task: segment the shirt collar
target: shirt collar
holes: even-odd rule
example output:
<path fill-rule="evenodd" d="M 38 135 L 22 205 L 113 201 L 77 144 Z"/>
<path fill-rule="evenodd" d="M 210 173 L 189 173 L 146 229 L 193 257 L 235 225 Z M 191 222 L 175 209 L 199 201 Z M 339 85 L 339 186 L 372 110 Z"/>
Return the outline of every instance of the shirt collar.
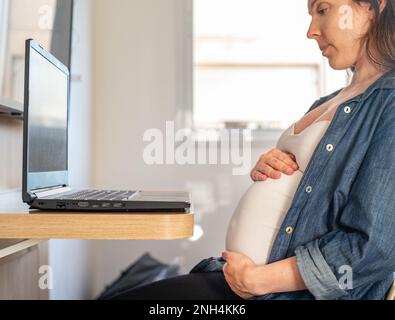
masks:
<path fill-rule="evenodd" d="M 384 74 L 372 85 L 373 87 L 390 89 L 394 89 L 395 87 L 395 69 L 392 69 Z"/>
<path fill-rule="evenodd" d="M 385 73 L 377 80 L 371 85 L 368 88 L 365 92 L 361 95 L 360 100 L 364 100 L 368 98 L 373 92 L 377 90 L 390 89 L 395 89 L 395 69 L 391 69 L 393 70 L 388 71 Z"/>
<path fill-rule="evenodd" d="M 356 101 L 354 102 L 359 102 L 367 99 L 373 92 L 377 90 L 388 89 L 395 89 L 395 69 L 393 69 L 385 73 L 377 80 L 366 89 L 365 92 L 359 95 L 352 98 L 348 101 L 350 103 Z M 338 90 L 327 96 L 320 99 L 315 102 L 319 105 L 333 98 L 339 94 L 344 88 L 339 90 Z"/>

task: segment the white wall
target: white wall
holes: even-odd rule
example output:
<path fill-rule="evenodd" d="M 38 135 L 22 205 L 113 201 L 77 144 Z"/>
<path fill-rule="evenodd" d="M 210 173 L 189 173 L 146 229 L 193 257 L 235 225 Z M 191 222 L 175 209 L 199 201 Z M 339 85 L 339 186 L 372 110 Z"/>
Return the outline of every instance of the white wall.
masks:
<path fill-rule="evenodd" d="M 75 0 L 74 17 L 72 59 L 71 73 L 74 79 L 71 86 L 70 134 L 69 138 L 71 151 L 69 159 L 70 173 L 70 182 L 72 186 L 86 187 L 90 184 L 91 155 L 90 151 L 91 141 L 91 111 L 90 107 L 91 87 L 91 70 L 90 63 L 91 55 L 90 40 L 91 26 L 90 22 L 91 6 L 91 0 Z M 50 299 L 91 299 L 91 243 L 86 241 L 70 240 L 51 240 L 49 248 L 49 263 L 53 270 L 53 283 L 54 289 L 50 291 Z"/>
<path fill-rule="evenodd" d="M 220 255 L 223 249 L 227 223 L 240 195 L 245 191 L 250 182 L 247 176 L 238 177 L 232 176 L 231 166 L 174 166 L 152 167 L 145 165 L 142 156 L 144 147 L 143 138 L 144 131 L 151 128 L 164 128 L 166 120 L 174 120 L 176 116 L 177 77 L 176 28 L 176 0 L 159 1 L 155 0 L 94 0 L 93 5 L 93 68 L 93 158 L 93 183 L 95 187 L 136 189 L 141 188 L 170 187 L 187 187 L 192 189 L 196 210 L 196 223 L 200 224 L 205 232 L 203 236 L 198 242 L 191 242 L 187 240 L 158 242 L 154 241 L 95 242 L 93 259 L 94 269 L 94 291 L 97 295 L 103 288 L 117 277 L 120 271 L 147 251 L 151 252 L 153 256 L 165 262 L 169 262 L 179 256 L 185 273 L 201 259 L 213 255 Z M 264 150 L 256 148 L 253 152 L 253 160 Z"/>

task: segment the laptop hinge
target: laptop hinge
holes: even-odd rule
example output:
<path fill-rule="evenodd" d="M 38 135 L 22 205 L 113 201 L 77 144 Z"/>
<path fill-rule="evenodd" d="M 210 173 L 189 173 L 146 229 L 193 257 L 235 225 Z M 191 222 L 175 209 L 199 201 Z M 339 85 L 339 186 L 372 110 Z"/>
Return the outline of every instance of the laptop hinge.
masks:
<path fill-rule="evenodd" d="M 31 191 L 38 197 L 36 198 L 41 198 L 50 196 L 55 195 L 61 193 L 67 192 L 73 190 L 68 186 L 64 185 L 60 185 L 58 186 L 54 186 L 49 188 L 45 188 L 33 190 Z"/>

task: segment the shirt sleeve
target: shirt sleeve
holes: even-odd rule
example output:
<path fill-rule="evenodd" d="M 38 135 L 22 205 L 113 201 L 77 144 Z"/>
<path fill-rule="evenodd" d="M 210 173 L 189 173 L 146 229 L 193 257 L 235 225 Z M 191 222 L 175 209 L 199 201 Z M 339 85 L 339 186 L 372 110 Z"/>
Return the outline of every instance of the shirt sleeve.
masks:
<path fill-rule="evenodd" d="M 385 279 L 395 271 L 395 106 L 393 102 L 383 113 L 363 161 L 349 193 L 347 203 L 340 215 L 339 222 L 340 228 L 329 233 L 295 250 L 298 268 L 307 288 L 317 300 L 333 300 L 348 295 L 348 291 L 364 285 Z M 345 270 L 351 271 L 351 283 L 342 283 L 345 275 Z"/>

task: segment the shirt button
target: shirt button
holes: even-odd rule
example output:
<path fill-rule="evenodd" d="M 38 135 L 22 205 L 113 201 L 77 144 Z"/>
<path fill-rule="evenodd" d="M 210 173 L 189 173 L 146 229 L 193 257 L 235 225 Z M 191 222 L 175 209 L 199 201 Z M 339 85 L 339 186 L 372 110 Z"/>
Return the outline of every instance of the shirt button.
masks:
<path fill-rule="evenodd" d="M 306 188 L 306 192 L 309 193 L 311 193 L 313 189 L 311 188 L 313 187 L 309 186 Z"/>
<path fill-rule="evenodd" d="M 344 112 L 348 114 L 351 113 L 351 108 L 348 106 L 347 105 L 344 109 Z"/>
<path fill-rule="evenodd" d="M 293 232 L 293 228 L 291 227 L 287 227 L 286 230 L 287 235 L 288 234 L 292 234 Z"/>
<path fill-rule="evenodd" d="M 328 152 L 332 152 L 334 150 L 334 146 L 332 144 L 328 144 L 326 147 L 326 148 Z"/>

